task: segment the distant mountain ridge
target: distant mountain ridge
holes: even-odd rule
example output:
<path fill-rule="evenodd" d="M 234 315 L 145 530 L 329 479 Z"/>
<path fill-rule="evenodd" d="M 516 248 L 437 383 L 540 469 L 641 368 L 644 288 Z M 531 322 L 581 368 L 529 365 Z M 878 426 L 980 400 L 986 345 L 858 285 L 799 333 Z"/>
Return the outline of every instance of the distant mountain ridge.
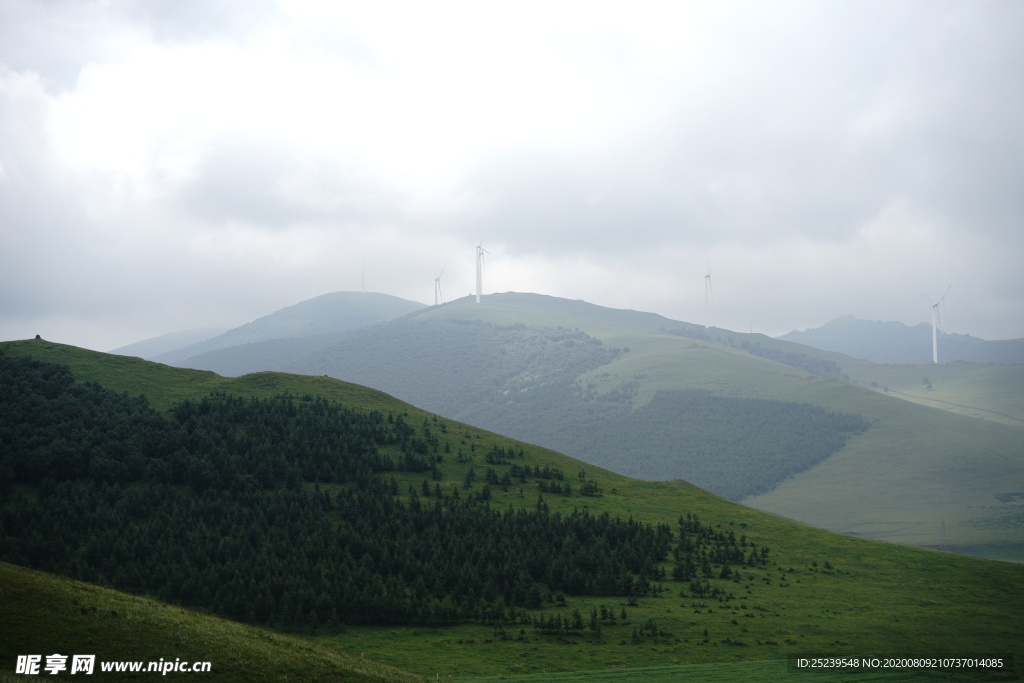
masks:
<path fill-rule="evenodd" d="M 328 338 L 333 341 L 334 337 L 425 308 L 424 304 L 377 292 L 334 292 L 315 297 L 284 308 L 211 338 L 177 348 L 147 359 L 168 364 L 196 366 L 188 360 L 211 352 L 270 340 L 295 339 L 307 340 L 303 346 L 308 352 L 319 348 L 315 338 Z M 262 364 L 265 354 L 256 364 Z"/>
<path fill-rule="evenodd" d="M 844 315 L 816 328 L 788 333 L 776 338 L 877 363 L 898 364 L 926 364 L 932 362 L 932 328 L 928 322 L 909 327 L 901 322 L 864 320 L 851 315 Z M 991 341 L 967 335 L 940 332 L 938 340 L 938 357 L 940 364 L 958 360 L 976 363 L 990 363 L 1011 364 L 1024 363 L 1024 339 L 997 340 Z"/>
<path fill-rule="evenodd" d="M 227 328 L 220 327 L 216 328 L 198 328 L 165 334 L 137 342 L 111 350 L 109 353 L 117 355 L 137 356 L 146 360 L 151 360 L 181 348 L 202 342 L 225 333 Z"/>

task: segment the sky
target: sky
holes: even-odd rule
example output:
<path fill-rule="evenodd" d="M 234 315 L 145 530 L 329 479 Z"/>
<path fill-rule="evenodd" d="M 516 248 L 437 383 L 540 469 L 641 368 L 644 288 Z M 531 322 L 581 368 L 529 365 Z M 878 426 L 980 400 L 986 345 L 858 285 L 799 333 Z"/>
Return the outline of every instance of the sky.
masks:
<path fill-rule="evenodd" d="M 872 320 L 931 322 L 931 303 L 948 291 L 941 308 L 945 330 L 989 339 L 1024 338 L 1024 3 L 1015 0 L 925 0 L 473 2 L 319 2 L 312 0 L 3 0 L 0 4 L 0 341 L 35 337 L 103 351 L 163 334 L 203 326 L 230 328 L 319 294 L 365 288 L 432 305 L 437 272 L 445 301 L 475 291 L 475 246 L 485 246 L 484 292 L 536 292 L 770 336 L 819 326 L 846 313 Z"/>

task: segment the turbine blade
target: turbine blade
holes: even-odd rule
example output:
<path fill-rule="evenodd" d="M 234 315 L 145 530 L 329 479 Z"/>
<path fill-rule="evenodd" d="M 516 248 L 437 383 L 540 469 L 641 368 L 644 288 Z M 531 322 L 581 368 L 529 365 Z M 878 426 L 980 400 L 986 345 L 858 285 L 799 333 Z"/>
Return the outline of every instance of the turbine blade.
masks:
<path fill-rule="evenodd" d="M 941 303 L 944 299 L 950 289 L 951 289 L 951 284 L 939 299 L 937 303 Z"/>

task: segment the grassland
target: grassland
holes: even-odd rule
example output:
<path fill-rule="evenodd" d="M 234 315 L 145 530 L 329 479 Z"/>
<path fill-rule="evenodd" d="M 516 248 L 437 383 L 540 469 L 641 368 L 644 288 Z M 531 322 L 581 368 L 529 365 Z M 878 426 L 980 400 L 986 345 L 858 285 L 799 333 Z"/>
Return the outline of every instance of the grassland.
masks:
<path fill-rule="evenodd" d="M 311 681 L 412 682 L 426 679 L 339 648 L 228 621 L 144 597 L 130 595 L 0 562 L 0 680 L 26 680 L 30 677 L 14 675 L 16 656 L 28 654 L 96 654 L 95 672 L 88 680 L 152 680 L 157 673 L 102 673 L 99 669 L 102 661 L 160 661 L 211 662 L 210 673 L 168 674 L 172 678 L 200 677 L 218 681 Z M 43 671 L 40 679 L 52 678 Z"/>
<path fill-rule="evenodd" d="M 1020 391 L 1024 383 L 1024 365 L 975 364 L 959 361 L 936 365 L 881 365 L 858 361 L 847 361 L 843 367 L 852 380 L 881 392 L 894 395 L 905 400 L 961 415 L 998 422 L 1017 427 L 1024 427 L 1024 392 Z"/>
<path fill-rule="evenodd" d="M 411 670 L 461 677 L 602 670 L 615 681 L 615 672 L 655 666 L 676 668 L 661 670 L 662 681 L 685 674 L 685 680 L 704 680 L 688 667 L 698 664 L 774 661 L 805 652 L 839 655 L 976 652 L 1019 652 L 1024 630 L 1017 615 L 1024 606 L 1024 567 L 829 533 L 725 501 L 682 482 L 653 483 L 627 480 L 589 468 L 586 473 L 606 488 L 604 497 L 594 500 L 547 498 L 552 507 L 567 512 L 579 505 L 645 521 L 670 521 L 689 511 L 771 547 L 775 563 L 768 571 L 742 570 L 740 582 L 718 582 L 738 598 L 726 602 L 682 596 L 688 586 L 669 581 L 663 594 L 629 603 L 626 599 L 589 598 L 571 600 L 564 613 L 576 608 L 585 615 L 603 605 L 628 612 L 629 623 L 603 627 L 599 636 L 586 633 L 563 637 L 542 636 L 529 627 L 507 626 L 500 628 L 470 625 L 438 629 L 390 628 L 350 629 L 343 634 L 316 636 L 325 642 L 338 643 Z M 633 638 L 633 628 L 652 620 L 671 637 Z M 495 505 L 525 505 L 534 499 L 514 491 L 495 495 Z M 551 464 L 567 466 L 552 453 Z M 460 473 L 451 471 L 452 484 Z"/>
<path fill-rule="evenodd" d="M 527 295 L 493 295 L 480 306 L 462 302 L 426 311 L 413 319 L 469 318 L 497 324 L 554 325 L 580 328 L 610 346 L 630 349 L 616 360 L 583 376 L 580 381 L 607 392 L 628 380 L 640 381 L 633 406 L 644 405 L 661 389 L 705 389 L 722 395 L 804 402 L 866 417 L 873 425 L 824 462 L 789 479 L 772 492 L 743 500 L 748 505 L 835 531 L 992 558 L 1024 561 L 1024 497 L 1014 495 L 1024 491 L 1024 429 L 1017 427 L 1024 418 L 1024 366 L 980 366 L 958 363 L 926 368 L 880 366 L 755 335 L 711 329 L 707 340 L 682 337 L 665 331 L 683 325 L 652 314 L 604 309 L 584 303 Z M 743 343 L 805 352 L 840 364 L 854 381 L 820 377 L 743 352 Z M 926 374 L 933 384 L 930 392 L 921 381 Z"/>
<path fill-rule="evenodd" d="M 348 628 L 340 631 L 296 634 L 319 643 L 308 651 L 311 659 L 343 650 L 430 677 L 471 678 L 534 674 L 585 677 L 654 676 L 653 680 L 723 680 L 735 674 L 769 681 L 789 655 L 811 653 L 830 656 L 942 656 L 1011 655 L 1024 662 L 1024 565 L 990 561 L 828 532 L 721 499 L 682 481 L 654 482 L 631 480 L 538 447 L 523 445 L 528 459 L 562 469 L 571 479 L 581 472 L 604 491 L 597 498 L 545 496 L 552 510 L 569 513 L 576 508 L 647 522 L 672 524 L 687 512 L 772 550 L 769 567 L 742 569 L 732 579 L 711 578 L 708 582 L 735 596 L 732 600 L 694 597 L 688 584 L 666 580 L 657 598 L 571 598 L 565 607 L 545 606 L 540 613 L 580 611 L 584 615 L 603 606 L 629 615 L 599 629 L 550 637 L 525 624 L 465 625 L 434 629 L 404 627 Z M 2 344 L 2 350 L 69 365 L 80 380 L 94 380 L 120 392 L 147 393 L 157 407 L 214 390 L 260 395 L 316 393 L 359 408 L 404 411 L 415 425 L 427 414 L 375 391 L 323 378 L 264 373 L 233 379 L 114 357 L 41 341 Z M 124 631 L 94 631 L 95 615 L 77 614 L 75 600 L 88 607 L 73 589 L 18 589 L 24 606 L 12 611 L 9 587 L 20 570 L 10 569 L 3 577 L 4 632 L 34 633 L 36 640 L 15 642 L 14 648 L 79 648 L 107 643 L 110 658 L 139 660 L 186 656 L 225 662 L 250 659 L 244 646 L 225 644 L 220 654 L 200 657 L 184 645 L 218 643 L 212 634 L 171 623 L 171 631 L 198 634 L 167 641 L 154 630 L 148 638 L 135 638 Z M 518 442 L 452 422 L 446 431 L 453 447 L 483 453 L 493 445 L 509 448 Z M 538 491 L 514 487 L 494 491 L 492 504 L 500 508 L 534 506 Z M 451 458 L 443 462 L 441 487 L 460 486 L 470 465 Z M 847 384 L 798 377 L 823 392 L 871 392 Z M 280 657 L 302 659 L 302 640 L 285 639 Z M 423 475 L 399 474 L 400 491 L 422 483 Z M 96 604 L 98 613 L 127 613 L 129 608 Z M 60 633 L 62 620 L 67 620 L 65 641 L 46 640 L 47 633 Z M 633 632 L 654 621 L 658 633 Z M 850 680 L 915 680 L 856 676 Z M 926 410 L 891 398 L 894 406 Z M 144 608 L 149 598 L 127 598 Z M 256 669 L 257 678 L 279 669 Z M 11 649 L 4 656 L 38 651 Z M 121 623 L 112 617 L 104 625 Z"/>

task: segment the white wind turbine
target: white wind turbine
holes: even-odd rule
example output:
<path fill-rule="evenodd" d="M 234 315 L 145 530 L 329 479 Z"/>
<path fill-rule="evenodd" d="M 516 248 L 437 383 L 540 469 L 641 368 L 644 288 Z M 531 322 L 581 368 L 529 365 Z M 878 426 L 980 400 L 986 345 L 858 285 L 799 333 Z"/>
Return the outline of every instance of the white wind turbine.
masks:
<path fill-rule="evenodd" d="M 483 248 L 481 243 L 476 246 L 476 303 L 480 303 L 482 291 L 482 273 L 484 257 L 485 253 L 489 254 L 490 252 Z"/>
<path fill-rule="evenodd" d="M 709 263 L 708 272 L 704 277 L 705 279 L 705 314 L 706 320 L 705 329 L 710 328 L 711 324 L 710 307 L 710 300 L 713 296 L 711 281 L 711 272 L 710 265 Z"/>
<path fill-rule="evenodd" d="M 951 284 L 940 298 L 935 302 L 922 295 L 932 306 L 932 339 L 933 363 L 938 365 L 937 340 L 937 336 L 938 332 L 941 328 L 941 317 L 939 311 L 939 306 L 943 301 L 951 286 Z"/>
<path fill-rule="evenodd" d="M 435 306 L 439 305 L 439 303 L 443 302 L 440 283 L 441 275 L 443 274 L 445 267 L 443 267 L 439 273 L 435 273 L 435 280 L 434 278 L 435 286 L 434 290 L 435 298 Z"/>

